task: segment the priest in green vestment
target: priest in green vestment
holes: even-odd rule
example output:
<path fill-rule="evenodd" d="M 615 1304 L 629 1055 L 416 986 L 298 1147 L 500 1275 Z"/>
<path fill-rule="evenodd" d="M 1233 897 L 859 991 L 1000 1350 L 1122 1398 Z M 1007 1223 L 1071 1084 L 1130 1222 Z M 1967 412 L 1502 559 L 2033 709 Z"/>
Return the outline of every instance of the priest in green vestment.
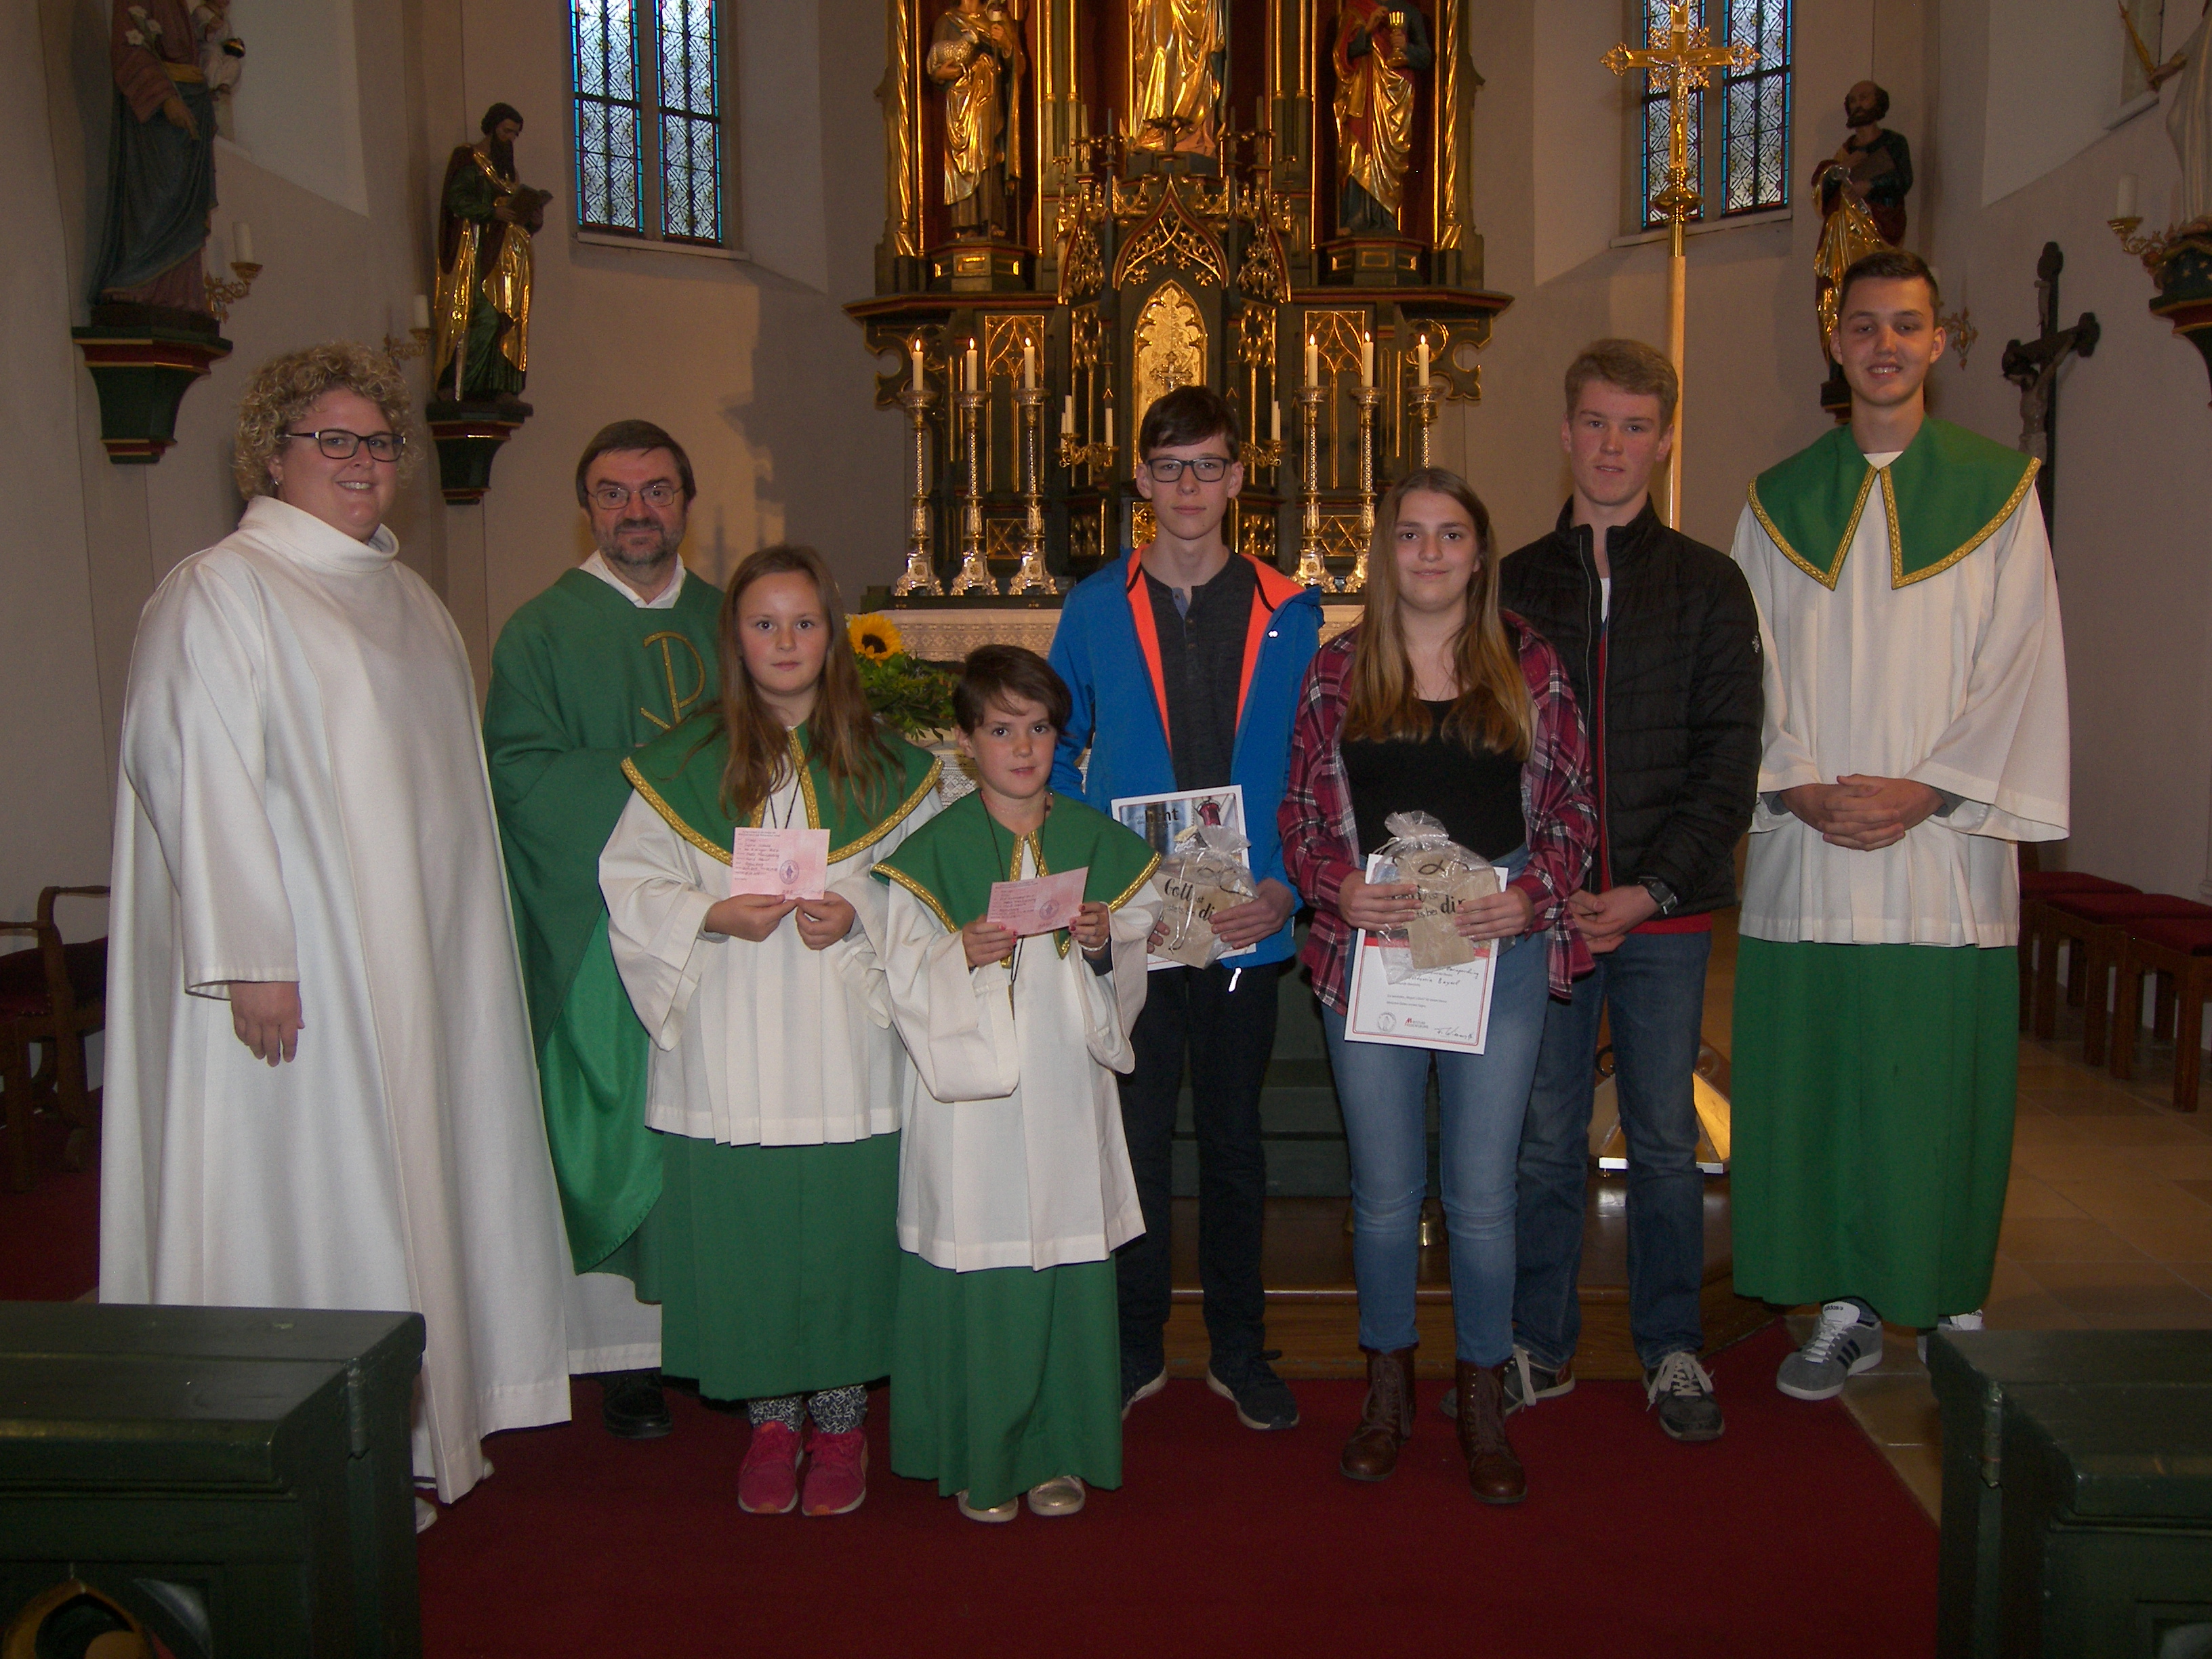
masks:
<path fill-rule="evenodd" d="M 1868 255 L 1844 273 L 1832 350 L 1853 392 L 1851 420 L 1756 479 L 1733 547 L 1759 605 L 1765 659 L 1764 750 L 1746 880 L 1735 1013 L 1732 1193 L 1737 1291 L 1780 1304 L 1822 1304 L 1815 1334 L 1781 1365 L 1777 1386 L 1796 1398 L 1826 1399 L 1881 1358 L 1881 1323 L 1975 1327 L 1990 1286 L 2009 1169 L 2017 1067 L 2017 842 L 2063 839 L 2069 815 L 2068 701 L 2058 599 L 2030 458 L 1927 415 L 1923 382 L 1943 349 L 1935 279 L 1917 256 L 1894 248 Z"/>
<path fill-rule="evenodd" d="M 661 1148 L 644 1122 L 648 1042 L 615 968 L 599 878 L 599 857 L 632 792 L 622 765 L 633 752 L 716 699 L 719 589 L 687 572 L 678 556 L 696 485 L 688 456 L 666 432 L 647 422 L 610 424 L 588 444 L 577 471 L 578 495 L 598 550 L 514 613 L 497 641 L 485 714 L 485 744 L 502 834 L 550 1139 L 574 1268 L 568 1309 L 571 1372 L 601 1375 L 606 1426 L 627 1438 L 665 1434 L 672 1425 L 654 1375 L 659 1358 L 659 1310 L 634 1296 L 635 1234 L 662 1196 Z"/>

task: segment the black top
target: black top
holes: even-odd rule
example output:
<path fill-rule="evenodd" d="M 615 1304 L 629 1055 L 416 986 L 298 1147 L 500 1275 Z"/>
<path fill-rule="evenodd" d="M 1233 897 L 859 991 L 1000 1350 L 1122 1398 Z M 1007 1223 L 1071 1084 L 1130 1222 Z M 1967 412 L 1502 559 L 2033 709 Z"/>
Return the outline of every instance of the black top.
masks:
<path fill-rule="evenodd" d="M 1495 862 L 1522 846 L 1526 838 L 1521 791 L 1522 763 L 1510 756 L 1469 749 L 1439 729 L 1452 703 L 1422 700 L 1430 718 L 1430 732 L 1424 739 L 1344 740 L 1340 747 L 1352 799 L 1360 852 L 1372 854 L 1392 837 L 1385 821 L 1391 813 L 1419 810 L 1441 821 L 1455 842 Z"/>
<path fill-rule="evenodd" d="M 1504 558 L 1500 568 L 1500 604 L 1549 641 L 1559 655 L 1590 736 L 1601 819 L 1601 852 L 1587 878 L 1592 890 L 1657 877 L 1678 896 L 1680 915 L 1698 914 L 1735 902 L 1733 848 L 1751 823 L 1762 741 L 1761 669 L 1756 607 L 1743 574 L 1729 557 L 1663 526 L 1648 503 L 1632 523 L 1607 529 L 1605 547 L 1613 577 L 1610 612 L 1602 617 L 1591 527 L 1573 523 L 1570 502 L 1551 534 Z"/>
<path fill-rule="evenodd" d="M 1176 787 L 1184 791 L 1220 787 L 1231 783 L 1243 662 L 1257 579 L 1249 560 L 1233 555 L 1215 577 L 1189 591 L 1187 611 L 1178 600 L 1178 592 L 1145 570 L 1158 641 Z"/>

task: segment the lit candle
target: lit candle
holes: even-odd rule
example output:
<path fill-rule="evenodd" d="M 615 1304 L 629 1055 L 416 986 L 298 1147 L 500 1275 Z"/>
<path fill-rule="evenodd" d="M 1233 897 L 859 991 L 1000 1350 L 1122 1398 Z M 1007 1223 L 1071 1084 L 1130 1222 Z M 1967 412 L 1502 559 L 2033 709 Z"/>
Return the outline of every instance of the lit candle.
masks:
<path fill-rule="evenodd" d="M 972 337 L 967 347 L 965 356 L 965 390 L 972 392 L 977 390 L 979 386 L 979 362 L 977 346 Z"/>
<path fill-rule="evenodd" d="M 430 326 L 430 312 L 428 297 L 422 293 L 412 295 L 411 310 L 411 326 L 416 330 L 428 330 Z"/>
<path fill-rule="evenodd" d="M 2115 218 L 2128 219 L 2139 217 L 2139 181 L 2136 174 L 2124 173 L 2118 178 Z"/>
<path fill-rule="evenodd" d="M 909 354 L 911 368 L 910 381 L 911 389 L 918 393 L 924 390 L 925 371 L 924 347 L 918 339 L 909 343 Z"/>
<path fill-rule="evenodd" d="M 1431 385 L 1431 365 L 1430 349 L 1427 338 L 1424 336 L 1419 339 L 1417 345 L 1417 363 L 1419 387 L 1425 389 Z"/>
<path fill-rule="evenodd" d="M 1281 404 L 1279 399 L 1271 403 L 1271 441 L 1279 444 L 1282 435 L 1282 414 Z"/>
<path fill-rule="evenodd" d="M 254 263 L 250 225 L 244 222 L 233 222 L 233 259 L 237 264 L 250 264 Z"/>
<path fill-rule="evenodd" d="M 1064 398 L 1063 422 L 1063 431 L 1073 435 L 1076 428 L 1075 400 L 1072 392 Z"/>
<path fill-rule="evenodd" d="M 1371 333 L 1363 332 L 1361 352 L 1361 390 L 1371 389 L 1373 383 L 1374 361 L 1374 347 Z"/>
<path fill-rule="evenodd" d="M 1319 385 L 1317 342 L 1316 337 L 1310 333 L 1305 348 L 1304 373 L 1304 386 L 1309 389 L 1316 388 Z"/>
<path fill-rule="evenodd" d="M 1034 343 L 1026 339 L 1024 343 L 1024 389 L 1028 392 L 1036 391 L 1036 356 Z"/>

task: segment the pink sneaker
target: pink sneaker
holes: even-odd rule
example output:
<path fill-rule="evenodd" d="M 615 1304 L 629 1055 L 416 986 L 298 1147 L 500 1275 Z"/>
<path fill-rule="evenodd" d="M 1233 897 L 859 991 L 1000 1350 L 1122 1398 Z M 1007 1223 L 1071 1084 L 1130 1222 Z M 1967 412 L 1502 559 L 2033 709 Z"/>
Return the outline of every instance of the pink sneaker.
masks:
<path fill-rule="evenodd" d="M 866 1480 L 867 1461 L 865 1431 L 857 1430 L 832 1435 L 813 1430 L 808 1442 L 809 1462 L 805 1481 L 804 1513 L 814 1516 L 847 1514 L 860 1506 L 866 1495 Z"/>
<path fill-rule="evenodd" d="M 738 1501 L 741 1510 L 750 1514 L 780 1514 L 790 1512 L 798 1503 L 797 1473 L 801 1449 L 798 1433 L 781 1422 L 771 1420 L 753 1428 L 749 1449 L 740 1469 Z"/>

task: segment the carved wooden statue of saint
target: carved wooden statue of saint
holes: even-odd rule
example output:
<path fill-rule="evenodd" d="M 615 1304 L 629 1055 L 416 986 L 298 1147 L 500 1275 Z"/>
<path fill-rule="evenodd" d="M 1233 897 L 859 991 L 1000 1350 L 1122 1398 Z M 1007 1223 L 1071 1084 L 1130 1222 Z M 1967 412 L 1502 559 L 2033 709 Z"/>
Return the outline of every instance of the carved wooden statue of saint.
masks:
<path fill-rule="evenodd" d="M 550 193 L 520 184 L 513 148 L 525 125 L 520 112 L 502 102 L 490 106 L 480 123 L 483 137 L 476 145 L 457 147 L 450 158 L 441 191 L 440 267 L 437 285 L 434 380 L 437 397 L 461 401 L 519 401 L 528 368 L 528 336 L 532 286 L 532 237 L 542 226 Z M 460 362 L 458 395 L 455 389 L 457 353 Z"/>
<path fill-rule="evenodd" d="M 1886 246 L 1901 246 L 1906 223 L 1906 197 L 1914 181 L 1909 145 L 1903 135 L 1881 125 L 1891 106 L 1888 94 L 1875 82 L 1856 82 L 1845 94 L 1845 118 L 1850 130 L 1837 153 L 1817 166 L 1811 181 L 1819 192 L 1824 227 L 1815 260 L 1817 318 L 1824 348 L 1835 326 L 1835 286 L 1842 273 L 1860 257 Z"/>
<path fill-rule="evenodd" d="M 1134 0 L 1130 10 L 1131 58 L 1133 76 L 1129 138 L 1137 147 L 1167 153 L 1217 154 L 1227 49 L 1227 27 L 1223 0 Z"/>
<path fill-rule="evenodd" d="M 1410 71 L 1425 70 L 1434 64 L 1434 54 L 1423 13 L 1407 0 L 1388 5 L 1374 0 L 1342 0 L 1334 46 L 1339 196 L 1337 229 L 1340 235 L 1399 234 L 1412 146 L 1417 87 Z"/>
<path fill-rule="evenodd" d="M 977 238 L 1014 237 L 1018 234 L 1018 203 L 1013 182 L 1019 175 L 1018 85 L 1025 67 L 1019 23 L 998 0 L 961 0 L 938 21 L 925 64 L 927 74 L 944 88 L 944 196 L 956 236 Z"/>
<path fill-rule="evenodd" d="M 210 329 L 203 260 L 216 190 L 213 153 L 216 111 L 202 57 L 211 31 L 228 34 L 224 6 L 189 6 L 185 0 L 113 0 L 108 55 L 117 96 L 112 125 L 106 216 L 91 288 L 94 303 L 142 305 L 199 315 L 195 320 Z"/>

